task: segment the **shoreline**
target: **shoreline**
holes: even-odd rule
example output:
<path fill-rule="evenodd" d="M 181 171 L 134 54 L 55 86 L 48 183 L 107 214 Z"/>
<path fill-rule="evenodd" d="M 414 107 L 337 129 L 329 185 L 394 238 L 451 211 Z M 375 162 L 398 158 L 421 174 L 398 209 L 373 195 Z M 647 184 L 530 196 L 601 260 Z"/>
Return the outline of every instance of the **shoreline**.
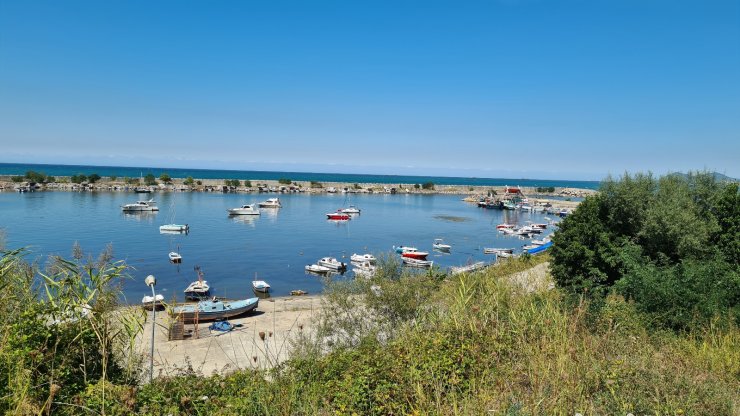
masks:
<path fill-rule="evenodd" d="M 15 191 L 19 188 L 35 191 L 112 192 L 134 192 L 136 188 L 144 188 L 151 192 L 210 192 L 233 193 L 299 193 L 316 194 L 347 193 L 370 194 L 414 194 L 433 195 L 437 194 L 458 195 L 466 195 L 470 198 L 487 196 L 491 190 L 501 195 L 507 186 L 457 185 L 434 184 L 428 189 L 424 189 L 424 184 L 404 183 L 393 184 L 377 183 L 325 182 L 305 181 L 292 181 L 288 183 L 282 183 L 278 180 L 240 180 L 240 186 L 235 186 L 231 179 L 193 179 L 193 185 L 186 184 L 187 179 L 173 178 L 166 184 L 158 179 L 156 185 L 144 185 L 137 180 L 128 182 L 104 177 L 95 183 L 84 182 L 72 184 L 71 177 L 58 177 L 55 182 L 40 184 L 25 181 L 21 182 L 14 182 L 9 175 L 0 175 L 0 191 Z M 520 186 L 523 194 L 539 199 L 558 198 L 581 198 L 598 193 L 596 190 L 583 188 L 555 187 L 548 188 Z M 512 180 L 510 187 L 517 187 L 516 181 Z"/>

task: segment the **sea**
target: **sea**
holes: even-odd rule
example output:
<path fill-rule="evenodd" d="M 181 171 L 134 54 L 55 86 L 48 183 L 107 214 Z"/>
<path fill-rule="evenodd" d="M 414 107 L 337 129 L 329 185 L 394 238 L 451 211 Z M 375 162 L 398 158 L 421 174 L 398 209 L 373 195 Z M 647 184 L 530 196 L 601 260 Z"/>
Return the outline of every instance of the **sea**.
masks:
<path fill-rule="evenodd" d="M 319 294 L 326 285 L 326 278 L 306 273 L 304 267 L 329 255 L 349 264 L 352 253 L 371 253 L 378 257 L 394 257 L 393 246 L 413 246 L 430 253 L 429 259 L 442 270 L 479 261 L 493 262 L 495 258 L 482 252 L 484 247 L 514 248 L 518 251 L 529 241 L 497 233 L 496 225 L 504 222 L 518 224 L 547 221 L 546 214 L 477 208 L 476 204 L 463 202 L 460 195 L 379 194 L 306 194 L 179 192 L 155 192 L 145 197 L 154 199 L 161 210 L 155 213 L 126 214 L 120 206 L 142 199 L 142 195 L 129 192 L 89 192 L 43 191 L 24 193 L 0 191 L 0 228 L 7 249 L 26 248 L 26 259 L 44 266 L 52 255 L 72 259 L 74 246 L 79 245 L 85 256 L 95 258 L 110 245 L 115 260 L 123 260 L 130 268 L 122 285 L 126 303 L 137 303 L 151 290 L 143 284 L 147 274 L 157 277 L 156 291 L 169 300 L 183 300 L 183 290 L 197 278 L 195 267 L 199 267 L 212 288 L 213 295 L 234 299 L 254 296 L 250 282 L 256 278 L 272 285 L 272 296 L 284 296 L 297 289 Z M 262 201 L 271 197 L 280 197 L 282 209 L 262 209 L 259 216 L 229 216 L 226 209 Z M 358 207 L 362 212 L 347 222 L 328 221 L 325 214 L 350 205 Z M 158 226 L 169 223 L 187 223 L 191 230 L 186 234 L 161 234 Z M 449 253 L 434 252 L 431 245 L 437 237 L 453 247 Z M 167 254 L 175 249 L 184 257 L 181 264 L 170 264 Z M 71 170 L 36 168 L 50 174 L 63 175 Z M 354 279 L 350 266 L 347 273 L 328 277 L 334 279 Z M 101 175 L 129 172 L 125 170 L 96 170 Z M 325 174 L 306 177 L 329 181 Z M 203 172 L 183 171 L 183 174 L 205 176 Z M 344 180 L 347 175 L 336 175 L 331 179 Z M 222 173 L 209 172 L 215 177 Z"/>
<path fill-rule="evenodd" d="M 104 177 L 116 176 L 120 178 L 127 177 L 139 177 L 152 173 L 156 178 L 166 172 L 171 178 L 222 179 L 259 180 L 275 180 L 283 178 L 299 181 L 398 184 L 419 184 L 431 181 L 435 184 L 445 185 L 492 186 L 502 186 L 507 185 L 527 187 L 567 187 L 589 189 L 598 189 L 599 181 L 587 181 L 499 178 L 457 177 L 384 175 L 327 173 L 232 170 L 216 170 L 148 167 L 132 167 L 32 164 L 0 163 L 0 175 L 22 175 L 31 170 L 53 176 L 69 176 L 81 174 L 88 175 L 95 173 Z"/>

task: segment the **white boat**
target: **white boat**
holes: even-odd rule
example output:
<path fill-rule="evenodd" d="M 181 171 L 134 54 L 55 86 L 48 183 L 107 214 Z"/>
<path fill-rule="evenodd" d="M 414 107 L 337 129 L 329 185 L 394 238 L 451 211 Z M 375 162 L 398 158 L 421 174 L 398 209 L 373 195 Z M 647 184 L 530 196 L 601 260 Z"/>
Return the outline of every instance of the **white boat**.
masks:
<path fill-rule="evenodd" d="M 270 290 L 270 285 L 266 282 L 262 280 L 256 280 L 251 282 L 254 290 L 259 292 L 266 293 Z"/>
<path fill-rule="evenodd" d="M 182 260 L 182 256 L 177 252 L 171 251 L 168 255 L 170 261 L 174 263 L 180 263 Z"/>
<path fill-rule="evenodd" d="M 324 274 L 332 271 L 333 270 L 329 268 L 318 264 L 311 264 L 305 266 L 305 270 L 309 272 Z"/>
<path fill-rule="evenodd" d="M 541 240 L 535 239 L 530 242 L 533 245 L 540 246 L 545 244 L 549 242 L 550 240 L 549 238 L 545 238 Z"/>
<path fill-rule="evenodd" d="M 414 258 L 406 257 L 402 257 L 402 260 L 404 264 L 405 265 L 413 267 L 428 268 L 432 266 L 434 262 L 432 261 L 418 259 Z"/>
<path fill-rule="evenodd" d="M 342 209 L 340 211 L 347 214 L 360 214 L 361 212 L 362 211 L 353 205 L 350 205 L 348 208 Z"/>
<path fill-rule="evenodd" d="M 495 254 L 500 255 L 505 253 L 508 254 L 512 254 L 514 250 L 513 248 L 484 248 L 483 250 L 484 254 Z"/>
<path fill-rule="evenodd" d="M 210 294 L 210 287 L 207 281 L 203 279 L 203 274 L 199 267 L 195 265 L 194 269 L 198 276 L 198 280 L 191 283 L 184 291 L 186 298 L 191 299 L 202 299 L 208 297 Z"/>
<path fill-rule="evenodd" d="M 530 225 L 532 228 L 533 229 L 537 229 L 544 230 L 547 228 L 548 224 L 544 223 L 534 223 Z"/>
<path fill-rule="evenodd" d="M 139 201 L 121 206 L 122 211 L 127 212 L 144 212 L 159 211 L 159 209 L 156 205 L 155 200 L 151 199 L 147 201 Z"/>
<path fill-rule="evenodd" d="M 451 248 L 451 245 L 445 244 L 442 239 L 435 239 L 433 245 L 433 249 L 440 251 L 449 252 Z"/>
<path fill-rule="evenodd" d="M 166 224 L 159 227 L 161 233 L 162 232 L 188 232 L 189 228 L 188 224 Z"/>
<path fill-rule="evenodd" d="M 375 274 L 376 268 L 371 262 L 367 261 L 363 261 L 355 264 L 356 268 L 355 266 L 352 270 L 356 276 L 366 277 L 367 278 L 371 277 Z"/>
<path fill-rule="evenodd" d="M 149 296 L 144 296 L 142 299 L 142 305 L 145 309 L 150 310 L 153 308 L 160 308 L 163 304 L 164 300 L 164 296 L 158 293 L 155 297 Z"/>
<path fill-rule="evenodd" d="M 259 203 L 258 206 L 261 208 L 281 208 L 281 204 L 279 198 L 270 198 L 265 201 Z"/>
<path fill-rule="evenodd" d="M 346 269 L 347 267 L 346 263 L 340 262 L 336 258 L 330 257 L 325 257 L 320 259 L 317 263 L 322 266 L 329 268 L 333 270 L 339 270 Z"/>
<path fill-rule="evenodd" d="M 393 246 L 394 251 L 399 254 L 401 254 L 405 251 L 416 251 L 417 249 L 418 248 L 407 246 Z"/>
<path fill-rule="evenodd" d="M 229 215 L 260 215 L 260 211 L 252 204 L 249 205 L 242 205 L 241 207 L 228 209 Z"/>
<path fill-rule="evenodd" d="M 452 275 L 480 270 L 481 270 L 487 266 L 487 262 L 480 261 L 468 265 L 462 266 L 457 266 L 450 267 L 450 271 Z"/>
<path fill-rule="evenodd" d="M 371 254 L 367 253 L 369 254 L 352 254 L 351 258 L 351 262 L 356 263 L 360 263 L 366 261 L 371 262 L 369 263 L 374 264 L 376 261 L 376 257 Z"/>
<path fill-rule="evenodd" d="M 535 248 L 539 247 L 538 245 L 528 244 L 530 245 L 525 245 L 522 247 L 524 251 L 530 250 Z"/>

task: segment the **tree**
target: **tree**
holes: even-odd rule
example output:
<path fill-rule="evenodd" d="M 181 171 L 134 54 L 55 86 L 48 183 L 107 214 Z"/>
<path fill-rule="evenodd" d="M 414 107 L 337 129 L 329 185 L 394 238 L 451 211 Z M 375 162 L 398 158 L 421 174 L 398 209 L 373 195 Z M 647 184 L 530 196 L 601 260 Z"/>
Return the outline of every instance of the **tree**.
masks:
<path fill-rule="evenodd" d="M 252 184 L 250 180 L 245 180 L 244 182 L 244 186 L 248 188 L 251 188 L 252 186 Z"/>
<path fill-rule="evenodd" d="M 94 184 L 94 183 L 98 182 L 101 178 L 97 173 L 94 173 L 90 175 L 87 178 L 89 182 Z"/>
<path fill-rule="evenodd" d="M 70 179 L 71 182 L 74 183 L 79 184 L 87 181 L 87 179 L 86 175 L 82 174 L 77 174 L 79 175 L 73 175 Z"/>
<path fill-rule="evenodd" d="M 421 185 L 419 184 L 414 184 L 414 188 L 416 189 L 420 189 Z M 402 190 L 402 187 L 401 188 Z"/>
<path fill-rule="evenodd" d="M 27 171 L 25 175 L 25 179 L 29 182 L 36 183 L 44 183 L 47 176 L 43 173 L 32 171 Z"/>
<path fill-rule="evenodd" d="M 158 184 L 154 175 L 150 173 L 149 173 L 144 177 L 144 181 L 145 185 L 150 186 Z"/>
<path fill-rule="evenodd" d="M 12 176 L 11 178 L 12 182 L 17 183 L 23 182 L 24 181 L 24 177 L 22 176 Z"/>
<path fill-rule="evenodd" d="M 117 180 L 117 176 L 113 175 L 112 174 L 109 178 L 110 181 L 113 182 Z"/>
<path fill-rule="evenodd" d="M 170 184 L 172 181 L 171 177 L 166 173 L 162 173 L 160 176 L 160 180 L 164 183 L 166 184 Z"/>
<path fill-rule="evenodd" d="M 435 185 L 434 184 L 433 182 L 429 181 L 422 184 L 422 189 L 427 190 L 434 190 Z"/>
<path fill-rule="evenodd" d="M 183 184 L 189 186 L 193 186 L 194 184 L 194 180 L 192 176 L 188 176 L 183 182 Z"/>

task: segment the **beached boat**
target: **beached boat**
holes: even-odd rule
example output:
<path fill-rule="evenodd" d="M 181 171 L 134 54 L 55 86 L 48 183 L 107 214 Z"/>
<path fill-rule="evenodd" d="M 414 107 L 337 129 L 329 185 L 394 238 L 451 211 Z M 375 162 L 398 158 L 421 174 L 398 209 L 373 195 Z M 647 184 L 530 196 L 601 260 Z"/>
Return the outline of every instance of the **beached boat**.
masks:
<path fill-rule="evenodd" d="M 528 251 L 538 247 L 540 247 L 541 246 L 530 244 L 526 244 L 528 245 L 524 245 L 522 248 L 524 252 L 528 252 Z"/>
<path fill-rule="evenodd" d="M 269 284 L 263 280 L 256 280 L 251 282 L 254 290 L 258 292 L 267 293 L 270 289 L 271 288 Z"/>
<path fill-rule="evenodd" d="M 445 244 L 442 239 L 437 238 L 439 239 L 435 239 L 433 245 L 433 249 L 436 250 L 445 252 L 449 252 L 451 249 L 451 245 Z"/>
<path fill-rule="evenodd" d="M 280 208 L 281 204 L 279 198 L 270 198 L 265 201 L 259 203 L 258 206 L 261 208 Z"/>
<path fill-rule="evenodd" d="M 329 268 L 318 264 L 311 264 L 305 266 L 305 270 L 309 272 L 323 274 L 329 273 L 333 270 Z"/>
<path fill-rule="evenodd" d="M 189 230 L 189 225 L 187 224 L 166 224 L 159 227 L 161 233 L 162 232 L 175 232 L 179 233 L 186 232 L 186 234 Z"/>
<path fill-rule="evenodd" d="M 347 268 L 347 264 L 339 261 L 335 258 L 331 257 L 325 257 L 320 259 L 317 263 L 318 265 L 323 266 L 329 268 L 333 270 L 342 270 Z"/>
<path fill-rule="evenodd" d="M 144 212 L 159 211 L 159 209 L 156 205 L 155 200 L 151 199 L 147 201 L 139 201 L 121 206 L 122 211 L 127 212 Z"/>
<path fill-rule="evenodd" d="M 352 254 L 351 258 L 350 256 L 351 262 L 362 262 L 367 261 L 373 264 L 376 262 L 376 257 L 373 255 L 368 253 L 366 254 Z"/>
<path fill-rule="evenodd" d="M 487 262 L 480 261 L 468 265 L 462 266 L 456 266 L 450 267 L 450 273 L 453 275 L 481 270 L 487 266 Z"/>
<path fill-rule="evenodd" d="M 142 299 L 142 306 L 144 309 L 151 310 L 154 308 L 159 309 L 164 306 L 163 301 L 164 303 L 164 298 L 162 294 L 158 294 L 154 297 L 150 296 L 144 296 Z"/>
<path fill-rule="evenodd" d="M 184 323 L 204 322 L 231 318 L 252 311 L 257 308 L 259 299 L 255 297 L 247 299 L 231 301 L 226 301 L 217 299 L 205 300 L 201 301 L 196 304 L 186 304 L 172 308 L 172 314 L 176 317 L 181 317 Z"/>
<path fill-rule="evenodd" d="M 400 254 L 404 258 L 409 258 L 421 260 L 425 260 L 429 254 L 428 252 L 420 251 L 416 249 L 407 249 L 409 250 L 405 250 Z"/>
<path fill-rule="evenodd" d="M 413 267 L 428 268 L 432 266 L 434 262 L 432 261 L 425 260 L 407 257 L 403 257 L 402 260 L 403 264 L 409 266 Z"/>
<path fill-rule="evenodd" d="M 177 252 L 173 251 L 168 254 L 168 256 L 170 261 L 174 263 L 180 263 L 182 260 L 182 256 Z"/>
<path fill-rule="evenodd" d="M 351 218 L 350 214 L 342 212 L 341 213 L 341 210 L 333 213 L 327 213 L 326 215 L 328 220 L 340 220 L 344 221 L 352 219 Z"/>
<path fill-rule="evenodd" d="M 260 215 L 260 211 L 252 204 L 245 204 L 240 207 L 228 209 L 227 212 L 231 215 Z"/>
<path fill-rule="evenodd" d="M 360 214 L 361 212 L 362 211 L 353 205 L 351 205 L 347 208 L 341 209 L 340 211 L 347 214 Z"/>
<path fill-rule="evenodd" d="M 199 267 L 195 265 L 194 269 L 198 276 L 198 280 L 193 282 L 184 290 L 185 296 L 188 299 L 202 299 L 210 296 L 210 287 L 207 281 L 203 279 L 203 274 Z"/>

